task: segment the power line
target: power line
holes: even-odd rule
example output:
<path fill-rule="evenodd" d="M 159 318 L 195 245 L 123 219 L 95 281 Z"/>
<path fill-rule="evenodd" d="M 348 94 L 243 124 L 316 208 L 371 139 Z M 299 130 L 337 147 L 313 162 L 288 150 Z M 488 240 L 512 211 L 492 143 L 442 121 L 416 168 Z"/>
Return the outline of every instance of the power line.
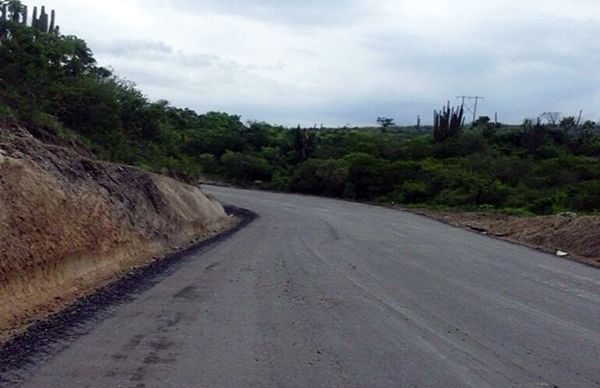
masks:
<path fill-rule="evenodd" d="M 461 105 L 465 108 L 465 101 L 468 100 L 474 100 L 473 110 L 469 107 L 466 107 L 467 110 L 473 114 L 473 122 L 474 124 L 477 118 L 477 113 L 479 100 L 483 100 L 486 98 L 479 96 L 468 96 L 462 95 L 464 96 L 457 96 L 457 99 L 461 99 L 462 101 Z"/>

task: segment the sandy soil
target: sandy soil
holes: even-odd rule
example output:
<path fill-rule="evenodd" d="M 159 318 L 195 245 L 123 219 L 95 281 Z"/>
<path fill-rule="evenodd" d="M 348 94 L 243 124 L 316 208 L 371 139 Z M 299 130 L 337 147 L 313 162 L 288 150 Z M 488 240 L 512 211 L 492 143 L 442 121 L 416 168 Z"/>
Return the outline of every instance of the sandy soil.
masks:
<path fill-rule="evenodd" d="M 600 268 L 600 216 L 579 216 L 567 213 L 562 215 L 531 217 L 519 217 L 500 214 L 455 212 L 442 212 L 427 210 L 408 210 L 453 225 L 468 228 L 476 231 L 531 247 L 552 254 L 556 254 L 560 251 L 568 254 L 565 258 L 577 261 Z"/>
<path fill-rule="evenodd" d="M 166 177 L 148 173 L 135 168 L 92 160 L 69 149 L 40 142 L 24 129 L 15 127 L 1 127 L 0 132 L 0 341 L 13 335 L 31 322 L 66 306 L 76 298 L 85 295 L 131 269 L 222 232 L 234 223 L 219 203 L 206 197 L 197 187 L 186 185 Z"/>

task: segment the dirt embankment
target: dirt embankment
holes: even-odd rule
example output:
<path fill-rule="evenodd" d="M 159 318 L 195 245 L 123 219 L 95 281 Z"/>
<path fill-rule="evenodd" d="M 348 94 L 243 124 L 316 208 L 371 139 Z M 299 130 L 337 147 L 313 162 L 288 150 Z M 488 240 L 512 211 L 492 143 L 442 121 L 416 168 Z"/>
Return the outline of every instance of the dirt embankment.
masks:
<path fill-rule="evenodd" d="M 0 127 L 0 342 L 31 321 L 41 318 L 113 279 L 121 273 L 197 241 L 210 237 L 232 226 L 234 220 L 227 215 L 220 204 L 206 197 L 198 188 L 183 184 L 167 177 L 152 174 L 130 167 L 95 161 L 68 149 L 42 143 L 20 128 Z"/>
<path fill-rule="evenodd" d="M 419 209 L 416 213 L 424 215 L 452 225 L 469 228 L 486 234 L 522 244 L 548 253 L 555 254 L 560 251 L 568 254 L 567 258 L 600 268 L 600 216 L 577 216 L 572 214 L 532 217 L 519 217 L 500 214 L 481 213 L 439 212 Z"/>

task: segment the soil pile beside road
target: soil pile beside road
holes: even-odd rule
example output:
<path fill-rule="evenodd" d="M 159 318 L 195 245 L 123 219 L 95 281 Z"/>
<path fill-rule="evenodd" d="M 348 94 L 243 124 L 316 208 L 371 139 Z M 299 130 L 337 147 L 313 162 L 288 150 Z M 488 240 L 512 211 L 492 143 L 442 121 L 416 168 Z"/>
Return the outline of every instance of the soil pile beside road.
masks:
<path fill-rule="evenodd" d="M 31 322 L 63 307 L 132 268 L 219 233 L 228 228 L 234 223 L 219 203 L 208 198 L 197 188 L 166 177 L 145 172 L 135 168 L 93 160 L 70 149 L 39 142 L 25 128 L 0 126 L 0 342 Z"/>
<path fill-rule="evenodd" d="M 577 216 L 572 214 L 532 217 L 520 217 L 501 214 L 480 213 L 440 212 L 419 209 L 418 213 L 457 226 L 469 228 L 484 233 L 519 243 L 553 254 L 561 251 L 569 254 L 569 258 L 600 268 L 600 216 Z"/>

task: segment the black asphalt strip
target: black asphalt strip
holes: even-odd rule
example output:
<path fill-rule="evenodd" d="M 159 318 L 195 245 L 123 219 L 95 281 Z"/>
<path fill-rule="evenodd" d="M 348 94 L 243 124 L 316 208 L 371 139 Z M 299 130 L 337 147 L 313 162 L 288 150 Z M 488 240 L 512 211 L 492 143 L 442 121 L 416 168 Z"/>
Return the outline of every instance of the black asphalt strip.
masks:
<path fill-rule="evenodd" d="M 174 271 L 193 256 L 205 250 L 211 246 L 228 238 L 255 220 L 259 216 L 251 211 L 231 206 L 225 206 L 226 212 L 239 218 L 240 222 L 232 229 L 162 259 L 157 260 L 136 269 L 90 295 L 78 300 L 63 310 L 33 324 L 22 334 L 12 339 L 0 348 L 0 387 L 10 384 L 17 383 L 19 372 L 35 364 L 41 360 L 48 358 L 67 347 L 70 341 L 90 331 L 94 324 L 112 315 L 108 309 L 112 306 L 128 303 L 144 291 L 152 287 Z"/>

